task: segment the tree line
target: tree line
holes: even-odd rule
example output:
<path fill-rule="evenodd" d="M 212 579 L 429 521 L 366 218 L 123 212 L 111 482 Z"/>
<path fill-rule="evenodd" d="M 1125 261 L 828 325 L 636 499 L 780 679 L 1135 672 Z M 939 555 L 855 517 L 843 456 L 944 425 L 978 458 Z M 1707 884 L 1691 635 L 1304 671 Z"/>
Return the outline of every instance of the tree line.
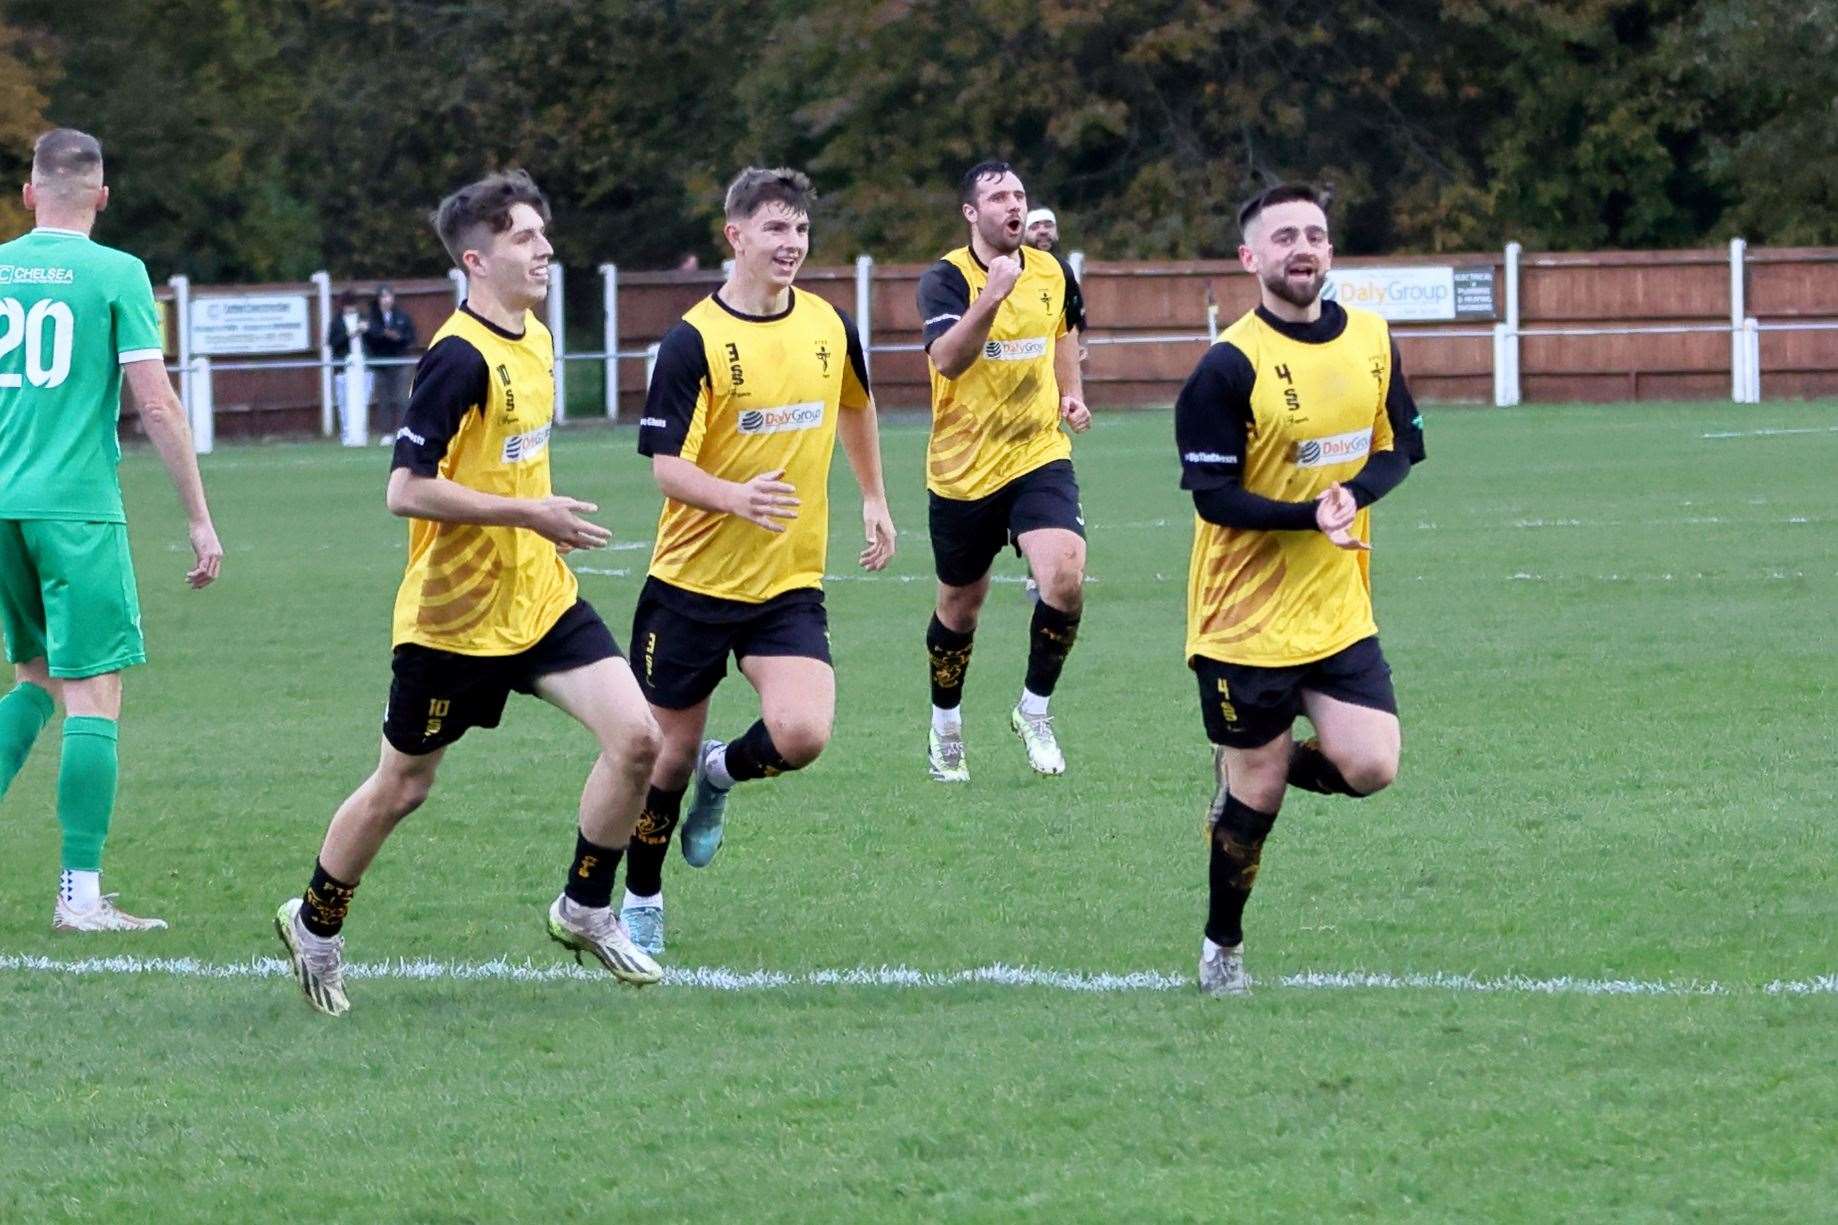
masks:
<path fill-rule="evenodd" d="M 719 259 L 719 192 L 740 165 L 793 164 L 809 171 L 822 192 L 813 259 L 927 260 L 961 239 L 954 187 L 964 167 L 988 155 L 1015 161 L 1037 202 L 1055 206 L 1068 241 L 1101 258 L 1216 258 L 1235 250 L 1234 203 L 1266 183 L 1297 177 L 1332 187 L 1337 246 L 1345 253 L 1490 250 L 1513 238 L 1537 250 L 1712 245 L 1734 235 L 1777 246 L 1838 244 L 1838 0 L 1292 0 L 474 0 L 0 0 L 0 171 L 24 180 L 32 134 L 54 124 L 86 128 L 104 140 L 115 198 L 98 236 L 202 281 L 297 279 L 322 266 L 342 276 L 438 273 L 445 265 L 426 218 L 444 191 L 493 167 L 525 166 L 552 196 L 563 261 L 669 268 L 687 254 Z M 13 232 L 28 222 L 10 190 L 0 220 Z"/>

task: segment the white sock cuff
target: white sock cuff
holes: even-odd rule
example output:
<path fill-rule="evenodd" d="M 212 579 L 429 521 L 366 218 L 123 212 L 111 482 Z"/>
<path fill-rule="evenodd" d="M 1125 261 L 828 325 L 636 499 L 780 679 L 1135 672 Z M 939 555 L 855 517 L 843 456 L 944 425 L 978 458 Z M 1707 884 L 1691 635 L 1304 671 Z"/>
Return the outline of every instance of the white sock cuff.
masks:
<path fill-rule="evenodd" d="M 629 888 L 624 891 L 622 909 L 636 907 L 653 907 L 661 909 L 663 905 L 663 896 L 660 890 L 658 894 L 647 896 L 635 895 Z"/>

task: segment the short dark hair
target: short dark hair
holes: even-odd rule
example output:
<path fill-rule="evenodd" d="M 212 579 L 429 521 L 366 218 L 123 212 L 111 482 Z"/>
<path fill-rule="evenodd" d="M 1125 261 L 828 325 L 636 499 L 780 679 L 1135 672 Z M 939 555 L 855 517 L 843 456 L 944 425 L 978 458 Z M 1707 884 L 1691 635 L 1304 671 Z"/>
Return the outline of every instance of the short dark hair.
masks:
<path fill-rule="evenodd" d="M 1013 166 L 1004 160 L 984 160 L 973 166 L 965 173 L 960 181 L 960 203 L 975 206 L 978 196 L 978 184 L 985 179 L 998 179 L 1006 174 L 1015 173 Z"/>
<path fill-rule="evenodd" d="M 740 172 L 728 186 L 724 199 L 724 215 L 728 221 L 747 221 L 767 204 L 778 203 L 793 212 L 809 216 L 818 197 L 808 176 L 802 172 L 788 167 L 765 168 L 748 166 Z"/>
<path fill-rule="evenodd" d="M 1242 236 L 1246 235 L 1253 220 L 1267 208 L 1280 204 L 1301 201 L 1314 204 L 1325 212 L 1326 206 L 1322 193 L 1308 185 L 1297 183 L 1281 183 L 1268 188 L 1246 200 L 1240 207 L 1237 214 L 1238 227 Z"/>
<path fill-rule="evenodd" d="M 100 173 L 103 165 L 102 149 L 95 137 L 76 129 L 56 128 L 42 134 L 35 140 L 32 169 L 34 176 L 65 178 Z"/>
<path fill-rule="evenodd" d="M 546 226 L 551 218 L 550 207 L 544 195 L 525 171 L 514 169 L 492 174 L 453 192 L 444 199 L 432 216 L 432 223 L 451 259 L 463 269 L 463 253 L 472 246 L 480 228 L 498 235 L 511 227 L 511 210 L 520 203 L 535 208 Z"/>

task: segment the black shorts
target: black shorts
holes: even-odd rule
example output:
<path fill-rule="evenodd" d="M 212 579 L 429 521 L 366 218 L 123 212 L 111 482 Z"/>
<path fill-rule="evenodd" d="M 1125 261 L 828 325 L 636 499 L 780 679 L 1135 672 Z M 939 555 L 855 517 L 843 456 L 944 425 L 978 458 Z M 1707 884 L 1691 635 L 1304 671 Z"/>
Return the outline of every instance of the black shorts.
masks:
<path fill-rule="evenodd" d="M 424 755 L 455 742 L 470 728 L 497 728 L 510 691 L 533 694 L 536 681 L 543 676 L 622 656 L 613 635 L 592 606 L 579 598 L 534 645 L 519 653 L 503 656 L 464 655 L 410 643 L 395 646 L 392 663 L 393 676 L 383 730 L 388 743 L 403 754 Z"/>
<path fill-rule="evenodd" d="M 827 615 L 821 589 L 805 588 L 786 592 L 758 604 L 718 598 L 687 591 L 651 576 L 642 589 L 634 613 L 632 639 L 638 682 L 648 702 L 660 708 L 678 710 L 694 707 L 709 697 L 725 676 L 730 653 L 737 661 L 756 656 L 795 656 L 831 663 Z"/>
<path fill-rule="evenodd" d="M 1304 711 L 1302 696 L 1304 690 L 1395 715 L 1398 709 L 1389 667 L 1375 635 L 1359 641 L 1323 659 L 1298 666 L 1268 667 L 1228 663 L 1196 655 L 1189 661 L 1198 678 L 1201 708 L 1208 739 L 1216 745 L 1242 749 L 1260 748 L 1288 730 Z"/>
<path fill-rule="evenodd" d="M 1002 548 L 1013 543 L 1019 552 L 1018 537 L 1025 532 L 1045 528 L 1063 528 L 1084 537 L 1084 524 L 1075 473 L 1070 460 L 1056 460 L 1010 481 L 994 493 L 978 499 L 952 499 L 929 493 L 929 530 L 938 580 L 950 586 L 970 586 L 985 577 Z"/>

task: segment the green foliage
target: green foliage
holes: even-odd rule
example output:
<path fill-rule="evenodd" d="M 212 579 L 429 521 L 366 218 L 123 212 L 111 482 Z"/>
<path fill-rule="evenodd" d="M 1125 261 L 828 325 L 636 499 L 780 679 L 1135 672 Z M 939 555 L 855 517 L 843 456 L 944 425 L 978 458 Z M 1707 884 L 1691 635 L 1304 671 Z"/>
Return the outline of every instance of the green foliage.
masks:
<path fill-rule="evenodd" d="M 1541 248 L 1694 246 L 1741 232 L 1758 241 L 1821 243 L 1838 236 L 1838 130 L 1829 101 L 1838 91 L 1838 0 L 1452 0 L 1382 7 L 1365 0 L 1300 0 L 1277 11 L 1249 0 L 530 0 L 517 6 L 438 0 L 321 0 L 296 6 L 237 0 L 0 0 L 33 51 L 25 60 L 0 55 L 0 141 L 22 142 L 21 113 L 91 128 L 106 141 L 117 195 L 104 233 L 197 280 L 297 277 L 321 265 L 341 274 L 439 273 L 445 262 L 424 218 L 445 191 L 492 167 L 523 165 L 553 196 L 565 261 L 665 268 L 687 252 L 720 259 L 719 190 L 740 165 L 790 163 L 810 169 L 825 197 L 815 258 L 836 263 L 868 250 L 887 260 L 927 260 L 962 237 L 953 186 L 967 164 L 993 153 L 1017 162 L 1036 199 L 1056 206 L 1069 241 L 1105 257 L 1218 257 L 1235 249 L 1234 203 L 1263 184 L 1295 176 L 1333 185 L 1342 252 L 1486 249 L 1513 238 Z"/>

